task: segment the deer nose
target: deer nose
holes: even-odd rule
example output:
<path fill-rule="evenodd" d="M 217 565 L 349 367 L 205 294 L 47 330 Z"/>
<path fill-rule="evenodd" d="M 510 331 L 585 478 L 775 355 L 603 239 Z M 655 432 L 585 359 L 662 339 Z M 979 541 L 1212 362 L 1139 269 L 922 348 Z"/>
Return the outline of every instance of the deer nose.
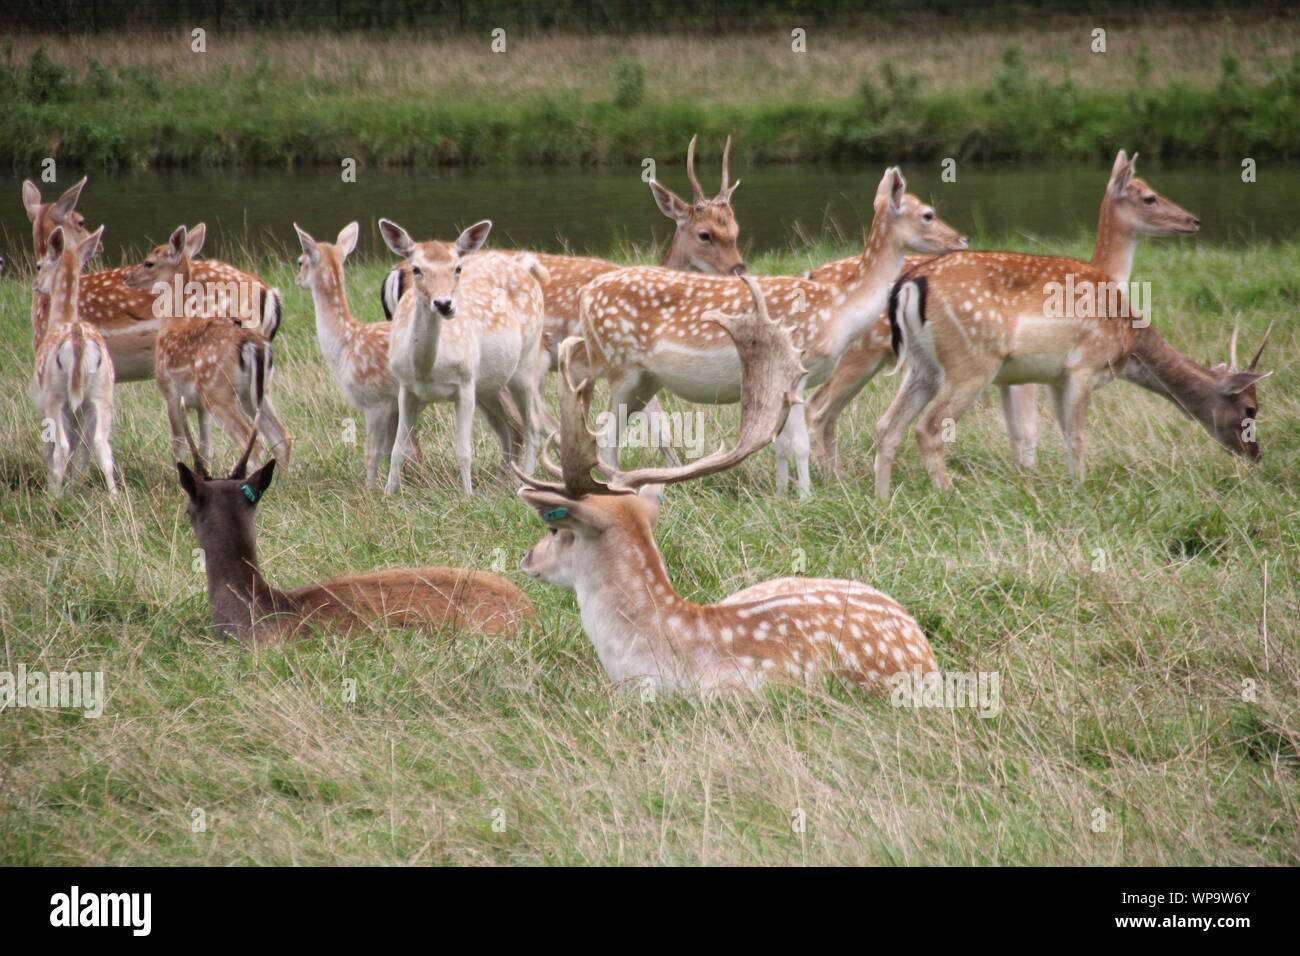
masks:
<path fill-rule="evenodd" d="M 1192 217 L 1191 222 L 1193 227 L 1199 229 L 1201 223 L 1200 219 L 1196 217 Z"/>
<path fill-rule="evenodd" d="M 431 301 L 434 308 L 441 316 L 450 317 L 454 312 L 454 307 L 452 299 L 448 298 L 436 298 Z"/>
<path fill-rule="evenodd" d="M 745 263 L 741 262 L 733 266 L 731 270 L 732 274 L 737 276 L 747 274 L 747 268 Z"/>

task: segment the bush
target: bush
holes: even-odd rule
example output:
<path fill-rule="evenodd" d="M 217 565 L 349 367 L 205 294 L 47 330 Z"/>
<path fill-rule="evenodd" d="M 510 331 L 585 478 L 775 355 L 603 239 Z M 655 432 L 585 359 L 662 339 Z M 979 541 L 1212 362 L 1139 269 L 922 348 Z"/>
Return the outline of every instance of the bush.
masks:
<path fill-rule="evenodd" d="M 623 109 L 632 109 L 640 105 L 644 99 L 645 85 L 645 67 L 641 60 L 635 57 L 623 56 L 616 63 L 616 90 L 613 103 Z"/>

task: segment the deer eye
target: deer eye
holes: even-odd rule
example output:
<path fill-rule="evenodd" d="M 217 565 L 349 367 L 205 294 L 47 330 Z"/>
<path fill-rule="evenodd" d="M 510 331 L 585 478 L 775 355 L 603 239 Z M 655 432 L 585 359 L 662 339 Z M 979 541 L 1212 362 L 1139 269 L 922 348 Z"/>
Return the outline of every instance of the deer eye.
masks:
<path fill-rule="evenodd" d="M 1253 407 L 1247 407 L 1245 411 L 1246 411 L 1246 417 L 1251 418 L 1255 418 L 1257 413 L 1257 408 Z"/>
<path fill-rule="evenodd" d="M 549 534 L 553 536 L 557 534 L 559 529 L 556 527 L 552 526 L 548 528 Z"/>
<path fill-rule="evenodd" d="M 931 211 L 926 211 L 922 217 L 925 222 L 928 223 L 932 222 L 934 218 L 934 213 Z"/>
<path fill-rule="evenodd" d="M 460 275 L 464 266 L 457 265 L 454 271 L 456 275 Z"/>
<path fill-rule="evenodd" d="M 414 276 L 418 276 L 422 275 L 422 271 L 420 267 L 416 266 L 417 267 L 412 267 L 412 273 Z"/>
<path fill-rule="evenodd" d="M 1155 205 L 1157 201 L 1155 195 L 1144 197 L 1143 202 L 1148 205 Z"/>
<path fill-rule="evenodd" d="M 150 268 L 154 267 L 155 263 L 151 260 L 147 260 L 143 263 L 146 268 Z"/>
<path fill-rule="evenodd" d="M 712 242 L 712 237 L 710 233 L 706 231 L 699 232 L 699 239 L 704 242 Z"/>

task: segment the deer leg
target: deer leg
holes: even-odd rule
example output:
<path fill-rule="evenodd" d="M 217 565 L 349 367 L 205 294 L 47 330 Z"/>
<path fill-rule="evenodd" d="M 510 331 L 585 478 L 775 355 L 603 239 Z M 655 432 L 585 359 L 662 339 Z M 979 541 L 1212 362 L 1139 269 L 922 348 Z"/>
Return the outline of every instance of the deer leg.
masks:
<path fill-rule="evenodd" d="M 259 415 L 254 420 L 266 442 L 268 456 L 275 459 L 287 472 L 289 467 L 292 445 L 292 437 L 280 420 L 272 404 L 270 396 L 265 395 Z"/>
<path fill-rule="evenodd" d="M 520 410 L 523 420 L 523 447 L 521 468 L 527 474 L 531 474 L 536 466 L 540 423 L 538 415 L 541 404 L 541 399 L 535 378 L 529 370 L 524 370 L 523 374 L 517 374 L 508 384 L 509 390 Z"/>
<path fill-rule="evenodd" d="M 210 422 L 210 417 L 203 405 L 197 405 L 196 414 L 199 436 L 199 445 L 200 451 L 203 456 L 206 468 L 212 461 L 212 444 Z"/>
<path fill-rule="evenodd" d="M 110 440 L 112 409 L 112 395 L 98 397 L 92 406 L 94 415 L 93 446 L 96 462 L 105 479 L 110 496 L 117 493 L 112 450 Z"/>
<path fill-rule="evenodd" d="M 51 494 L 59 495 L 62 491 L 71 452 L 65 412 L 60 403 L 51 401 L 46 404 L 46 419 L 53 427 L 48 458 L 48 486 Z"/>
<path fill-rule="evenodd" d="M 391 454 L 392 442 L 392 434 L 396 426 L 396 411 L 394 407 L 386 405 L 374 405 L 363 410 L 366 431 L 364 456 L 365 460 L 366 486 L 370 488 L 377 486 L 380 460 Z"/>
<path fill-rule="evenodd" d="M 1038 421 L 1034 385 L 1001 386 L 1000 392 L 1003 411 L 1008 430 L 1013 456 L 1019 465 L 1027 469 L 1034 469 L 1036 462 L 1036 450 L 1038 439 Z"/>
<path fill-rule="evenodd" d="M 502 455 L 501 474 L 507 479 L 510 475 L 510 463 L 516 461 L 518 453 L 517 437 L 504 405 L 500 392 L 483 395 L 479 399 L 479 409 L 487 420 L 501 445 Z"/>
<path fill-rule="evenodd" d="M 810 445 L 803 403 L 790 407 L 785 425 L 776 437 L 776 477 L 778 493 L 784 494 L 788 485 L 788 461 L 792 455 L 796 465 L 797 486 L 800 498 L 811 497 L 811 486 L 809 469 Z"/>
<path fill-rule="evenodd" d="M 635 414 L 644 412 L 659 390 L 658 383 L 647 373 L 635 373 L 611 382 L 609 409 L 613 424 L 613 431 L 610 436 L 615 464 L 625 439 L 624 428 Z M 658 418 L 651 418 L 662 428 L 667 418 L 657 404 Z M 678 461 L 667 447 L 665 456 L 672 462 Z"/>
<path fill-rule="evenodd" d="M 1090 376 L 1075 374 L 1068 377 L 1064 384 L 1052 388 L 1055 411 L 1067 446 L 1071 471 L 1076 479 L 1084 478 L 1084 463 L 1086 447 L 1086 425 L 1087 413 L 1093 389 L 1093 381 Z"/>
<path fill-rule="evenodd" d="M 410 453 L 410 444 L 415 424 L 423 408 L 423 404 L 413 392 L 404 386 L 399 386 L 398 401 L 398 420 L 395 439 L 392 444 L 388 477 L 385 489 L 386 494 L 393 494 L 400 485 L 402 465 Z"/>
<path fill-rule="evenodd" d="M 938 392 L 941 380 L 941 371 L 913 361 L 908 367 L 905 378 L 889 408 L 877 423 L 877 446 L 874 464 L 876 493 L 883 500 L 888 500 L 890 489 L 893 464 L 903 435 L 906 430 Z"/>
<path fill-rule="evenodd" d="M 472 438 L 474 413 L 477 405 L 474 384 L 472 381 L 460 384 L 455 402 L 455 452 L 463 490 L 466 495 L 472 494 Z"/>
<path fill-rule="evenodd" d="M 826 383 L 822 385 L 808 402 L 807 416 L 814 455 L 825 463 L 831 474 L 836 475 L 841 471 L 836 436 L 838 417 L 849 404 L 884 366 L 891 355 L 885 348 L 871 354 L 869 362 L 842 360 Z"/>
<path fill-rule="evenodd" d="M 165 393 L 165 404 L 171 433 L 170 437 L 171 451 L 173 462 L 183 461 L 185 443 L 184 432 L 186 427 L 185 408 L 176 396 L 170 393 Z M 211 455 L 203 451 L 201 446 L 200 451 L 205 459 L 202 465 L 206 468 Z M 198 409 L 200 417 L 200 429 L 204 428 L 203 417 L 203 411 L 201 407 Z"/>
<path fill-rule="evenodd" d="M 220 401 L 205 402 L 198 407 L 201 432 L 204 427 L 204 419 L 207 414 L 214 416 L 235 445 L 238 454 L 252 442 L 254 447 L 250 453 L 250 460 L 254 460 L 256 453 L 256 431 L 254 422 L 243 410 L 233 394 L 226 394 Z M 205 456 L 211 461 L 211 456 Z"/>
<path fill-rule="evenodd" d="M 981 369 L 969 361 L 962 371 L 962 378 L 950 377 L 945 379 L 933 401 L 918 424 L 916 435 L 922 457 L 932 482 L 936 487 L 946 490 L 952 487 L 945 462 L 948 433 L 955 428 L 956 424 L 991 381 L 996 371 L 995 366 Z"/>

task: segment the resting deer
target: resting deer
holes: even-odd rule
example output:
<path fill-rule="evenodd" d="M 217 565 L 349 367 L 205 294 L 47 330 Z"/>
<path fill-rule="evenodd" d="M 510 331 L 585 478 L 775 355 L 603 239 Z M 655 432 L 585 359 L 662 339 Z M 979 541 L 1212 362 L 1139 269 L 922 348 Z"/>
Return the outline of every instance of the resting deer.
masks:
<path fill-rule="evenodd" d="M 188 515 L 204 556 L 213 625 L 223 636 L 258 645 L 275 642 L 314 630 L 346 633 L 372 626 L 454 628 L 514 636 L 523 621 L 535 616 L 531 601 L 518 587 L 495 573 L 445 567 L 399 568 L 338 577 L 285 591 L 274 588 L 263 578 L 256 550 L 254 510 L 270 486 L 276 463 L 272 458 L 254 473 L 245 475 L 251 442 L 228 478 L 210 478 L 191 439 L 195 469 L 177 461 L 179 480 L 188 497 Z"/>
<path fill-rule="evenodd" d="M 1115 284 L 1126 286 L 1131 276 L 1138 237 L 1187 235 L 1198 231 L 1200 219 L 1156 193 L 1146 182 L 1133 176 L 1137 154 L 1129 159 L 1122 149 L 1117 154 L 1101 204 L 1092 265 L 1107 273 Z M 887 313 L 883 312 L 866 334 L 847 350 L 833 374 L 808 402 L 809 425 L 815 449 L 834 472 L 839 468 L 835 431 L 838 417 L 851 401 L 880 370 L 894 362 Z M 1013 455 L 1023 467 L 1032 468 L 1037 460 L 1038 420 L 1033 385 L 1003 386 L 1000 393 Z M 813 282 L 841 281 L 859 265 L 857 256 L 830 262 L 806 274 Z M 922 264 L 928 257 L 907 257 L 903 272 Z"/>
<path fill-rule="evenodd" d="M 139 265 L 127 272 L 124 282 L 132 290 L 151 290 L 154 296 L 153 310 L 160 318 L 154 366 L 156 382 L 163 396 L 171 431 L 172 460 L 182 460 L 187 406 L 196 409 L 204 461 L 212 460 L 208 415 L 215 416 L 238 448 L 253 439 L 259 429 L 267 441 L 269 457 L 277 457 L 287 465 L 293 440 L 274 412 L 268 393 L 273 360 L 271 344 L 260 332 L 211 315 L 206 297 L 187 293 L 194 279 L 192 260 L 202 248 L 206 233 L 203 223 L 191 231 L 180 225 L 166 242 L 152 250 Z"/>
<path fill-rule="evenodd" d="M 740 367 L 734 347 L 723 333 L 701 318 L 706 311 L 740 307 L 744 291 L 733 278 L 679 273 L 652 267 L 635 267 L 600 276 L 584 289 L 580 298 L 583 328 L 597 367 L 610 379 L 610 406 L 616 430 L 662 388 L 693 402 L 730 403 L 740 400 Z M 773 315 L 791 330 L 796 344 L 805 350 L 806 379 L 799 390 L 827 379 L 847 347 L 867 330 L 885 304 L 889 289 L 901 268 L 905 249 L 936 252 L 967 248 L 965 239 L 936 216 L 932 208 L 908 193 L 899 169 L 890 167 L 880 181 L 874 201 L 875 215 L 859 267 L 841 283 L 818 283 L 791 277 L 761 277 L 758 281 Z M 788 483 L 788 460 L 794 457 L 800 495 L 810 495 L 807 431 L 801 404 L 793 409 L 776 444 L 778 488 L 783 491 Z"/>
<path fill-rule="evenodd" d="M 378 224 L 388 247 L 412 265 L 412 287 L 402 296 L 389 336 L 388 365 L 399 386 L 397 436 L 392 448 L 386 493 L 398 490 L 402 466 L 411 451 L 411 434 L 425 405 L 435 402 L 454 402 L 456 456 L 464 493 L 471 494 L 472 430 L 475 407 L 481 407 L 497 435 L 508 463 L 518 456 L 508 410 L 500 399 L 503 387 L 508 390 L 523 418 L 524 446 L 522 456 L 525 471 L 532 471 L 535 461 L 541 403 L 537 379 L 542 353 L 543 295 L 546 272 L 533 257 L 498 253 L 471 255 L 486 242 L 492 223 L 484 220 L 465 230 L 454 243 L 432 241 L 415 243 L 399 225 L 382 218 Z"/>
<path fill-rule="evenodd" d="M 876 489 L 881 498 L 889 498 L 892 466 L 903 431 L 924 412 L 915 434 L 932 483 L 941 488 L 951 487 L 945 464 L 944 422 L 957 422 L 986 386 L 1036 382 L 1051 385 L 1054 408 L 1069 450 L 1072 472 L 1081 478 L 1084 466 L 1087 409 L 1094 390 L 1119 375 L 1166 398 L 1199 423 L 1224 447 L 1253 461 L 1261 456 L 1255 433 L 1257 412 L 1256 383 L 1270 373 L 1256 371 L 1268 334 L 1245 372 L 1237 370 L 1235 329 L 1228 364 L 1204 368 L 1169 344 L 1139 316 L 1103 269 L 1073 259 L 1008 253 L 957 253 L 915 268 L 894 288 L 889 315 L 907 373 L 896 397 L 877 425 Z"/>
<path fill-rule="evenodd" d="M 80 279 L 78 307 L 81 320 L 95 327 L 103 336 L 111 353 L 118 382 L 154 379 L 154 349 L 160 323 L 153 310 L 154 297 L 147 292 L 129 288 L 125 283 L 129 266 L 88 274 Z M 218 260 L 195 260 L 192 264 L 192 277 L 210 291 L 210 315 L 261 330 L 269 340 L 275 336 L 283 311 L 280 292 L 257 277 Z M 23 183 L 23 202 L 32 225 L 35 255 L 43 256 L 49 234 L 56 225 L 62 225 L 70 242 L 84 237 L 84 219 L 74 210 L 86 181 L 85 177 L 53 203 L 42 203 L 39 189 L 30 180 Z M 44 331 L 45 309 L 43 300 L 34 301 L 32 317 L 34 340 L 38 345 Z"/>
<path fill-rule="evenodd" d="M 117 494 L 110 437 L 114 402 L 114 370 L 105 341 L 95 328 L 79 319 L 77 305 L 80 270 L 99 248 L 104 227 L 74 243 L 66 239 L 61 224 L 49 234 L 47 255 L 39 261 L 34 287 L 35 295 L 47 297 L 47 322 L 37 353 L 32 397 L 44 417 L 44 426 L 50 432 L 44 446 L 51 493 L 60 494 L 70 465 L 78 456 L 83 463 L 92 451 L 103 474 L 110 494 Z"/>
<path fill-rule="evenodd" d="M 933 650 L 912 616 L 888 596 L 861 583 L 843 580 L 784 578 L 749 587 L 712 606 L 692 603 L 674 591 L 653 536 L 663 486 L 730 469 L 771 441 L 782 426 L 805 372 L 789 331 L 768 316 L 758 281 L 744 276 L 755 311 L 738 317 L 710 310 L 701 320 L 715 324 L 733 341 L 741 362 L 742 390 L 740 435 L 736 445 L 682 466 L 624 471 L 600 459 L 597 441 L 587 423 L 593 387 L 586 343 L 576 337 L 565 341 L 560 358 L 561 466 L 549 465 L 563 480 L 549 483 L 520 474 L 525 483 L 519 493 L 549 527 L 551 532 L 525 554 L 520 567 L 533 577 L 575 591 L 583 627 L 611 681 L 647 680 L 667 692 L 710 692 L 727 689 L 754 689 L 766 681 L 811 683 L 833 674 L 880 691 L 897 671 L 937 671 Z M 605 473 L 604 482 L 593 476 L 593 468 Z"/>

